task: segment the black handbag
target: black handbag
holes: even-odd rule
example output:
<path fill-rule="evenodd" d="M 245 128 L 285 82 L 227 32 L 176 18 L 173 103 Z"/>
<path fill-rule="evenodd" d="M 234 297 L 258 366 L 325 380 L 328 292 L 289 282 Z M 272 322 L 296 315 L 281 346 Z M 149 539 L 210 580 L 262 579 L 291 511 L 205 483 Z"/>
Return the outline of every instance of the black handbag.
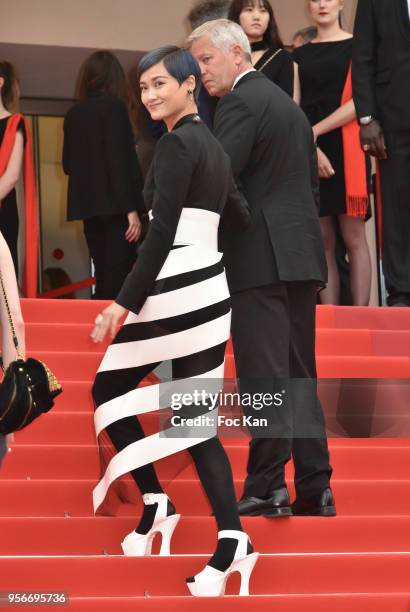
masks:
<path fill-rule="evenodd" d="M 42 414 L 49 411 L 53 407 L 55 398 L 62 392 L 62 388 L 57 379 L 45 364 L 37 360 L 30 358 L 26 360 L 22 359 L 8 302 L 2 277 L 0 271 L 0 284 L 6 307 L 12 335 L 17 354 L 17 359 L 9 365 L 0 384 L 0 434 L 6 435 L 21 430 Z"/>

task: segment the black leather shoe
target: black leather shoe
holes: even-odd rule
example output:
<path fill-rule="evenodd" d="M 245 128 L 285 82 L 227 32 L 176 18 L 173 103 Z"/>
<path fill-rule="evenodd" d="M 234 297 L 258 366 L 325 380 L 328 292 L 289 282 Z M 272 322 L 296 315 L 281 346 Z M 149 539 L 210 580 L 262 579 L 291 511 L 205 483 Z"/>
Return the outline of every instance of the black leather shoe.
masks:
<path fill-rule="evenodd" d="M 289 495 L 286 487 L 274 491 L 269 498 L 265 499 L 256 497 L 243 497 L 238 503 L 238 509 L 240 516 L 258 516 L 262 515 L 270 518 L 287 516 L 291 516 L 291 509 Z"/>
<path fill-rule="evenodd" d="M 283 487 L 272 492 L 271 496 L 268 501 L 269 501 L 269 505 L 268 509 L 262 512 L 263 516 L 267 518 L 278 518 L 291 516 L 292 514 L 290 499 L 288 491 L 286 487 Z"/>
<path fill-rule="evenodd" d="M 336 508 L 332 492 L 330 488 L 326 488 L 320 496 L 312 498 L 308 500 L 297 499 L 292 505 L 292 512 L 294 516 L 312 516 L 331 517 L 336 516 Z"/>

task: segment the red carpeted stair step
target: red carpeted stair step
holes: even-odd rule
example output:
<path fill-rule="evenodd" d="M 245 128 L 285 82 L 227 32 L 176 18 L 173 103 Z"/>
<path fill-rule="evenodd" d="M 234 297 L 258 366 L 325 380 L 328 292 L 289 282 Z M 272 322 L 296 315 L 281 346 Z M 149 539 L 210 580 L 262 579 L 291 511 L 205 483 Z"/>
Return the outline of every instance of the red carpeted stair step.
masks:
<path fill-rule="evenodd" d="M 262 553 L 288 553 L 407 552 L 410 547 L 410 517 L 397 517 L 336 517 L 327 519 L 314 517 L 296 517 L 280 520 L 272 520 L 260 517 L 244 517 L 242 526 L 250 536 L 256 550 Z M 125 517 L 89 517 L 41 518 L 22 517 L 16 518 L 0 517 L 1 538 L 0 545 L 0 555 L 98 555 L 105 551 L 109 554 L 122 554 L 120 543 L 124 537 L 136 527 L 138 519 Z M 216 545 L 217 531 L 214 517 L 182 517 L 172 539 L 172 554 L 212 554 Z"/>
<path fill-rule="evenodd" d="M 30 478 L 35 479 L 55 478 L 68 479 L 98 479 L 99 471 L 98 453 L 95 446 L 69 445 L 20 445 L 16 444 L 6 459 L 2 468 L 2 479 Z M 402 446 L 369 447 L 365 445 L 353 447 L 348 446 L 335 446 L 332 451 L 331 462 L 338 479 L 400 480 L 409 478 L 410 446 Z M 182 478 L 197 477 L 187 454 L 180 453 L 157 463 L 160 477 L 174 479 L 177 474 Z M 239 479 L 244 477 L 248 450 L 244 444 L 233 446 L 227 446 L 227 452 L 230 459 L 235 477 Z M 292 468 L 288 463 L 287 476 L 292 476 Z"/>
<path fill-rule="evenodd" d="M 95 432 L 93 414 L 91 410 L 84 413 L 80 412 L 64 412 L 55 410 L 38 419 L 28 428 L 15 434 L 15 445 L 28 444 L 39 445 L 48 443 L 70 445 L 91 445 L 95 443 Z M 388 400 L 393 398 L 392 394 L 387 394 L 385 401 L 381 392 L 379 406 L 375 413 L 378 417 L 378 422 L 385 424 L 382 430 L 387 435 L 408 435 L 410 431 L 410 420 L 408 400 L 408 388 L 402 394 L 397 393 L 396 406 L 394 410 L 394 415 L 389 413 L 390 404 Z M 346 400 L 346 414 L 342 415 L 341 411 L 337 412 L 337 402 L 333 406 L 329 400 L 326 406 L 327 423 L 329 431 L 343 431 L 342 427 L 346 427 L 346 432 L 353 431 L 352 422 L 357 426 L 366 421 L 366 417 L 354 414 L 355 406 L 353 405 L 347 415 L 349 404 Z M 246 428 L 234 429 L 226 427 L 219 431 L 226 446 L 245 445 L 248 439 L 248 433 Z M 141 416 L 140 421 L 147 436 L 159 431 L 162 426 L 157 412 Z M 350 393 L 348 397 L 353 398 Z"/>
<path fill-rule="evenodd" d="M 334 307 L 334 317 L 335 327 L 340 328 L 360 329 L 395 330 L 410 330 L 410 308 L 390 308 L 368 307 Z"/>
<path fill-rule="evenodd" d="M 410 359 L 406 357 L 338 356 L 317 357 L 318 376 L 322 378 L 410 378 Z M 31 355 L 46 363 L 59 380 L 80 381 L 93 381 L 103 356 L 103 353 L 92 352 L 77 353 L 40 351 Z M 225 378 L 235 378 L 235 369 L 233 357 L 228 355 L 226 359 Z"/>
<path fill-rule="evenodd" d="M 336 379 L 320 379 L 318 388 L 320 399 L 327 414 L 335 414 L 342 399 L 344 405 L 356 413 L 356 405 L 360 406 L 360 412 L 362 412 L 363 402 L 367 397 L 369 408 L 376 414 L 401 414 L 405 415 L 409 413 L 410 399 L 410 379 L 402 378 L 400 379 L 364 379 L 360 380 Z M 65 392 L 57 398 L 54 409 L 44 418 L 48 419 L 51 414 L 69 412 L 94 413 L 94 408 L 91 393 L 91 382 L 60 380 Z M 145 379 L 142 384 L 152 384 L 150 380 Z M 403 431 L 401 435 L 406 435 Z"/>
<path fill-rule="evenodd" d="M 358 330 L 340 329 L 324 329 L 318 328 L 316 334 L 316 354 L 319 356 L 326 356 L 330 355 L 335 356 L 349 355 L 362 356 L 372 356 L 372 337 L 370 331 L 365 329 Z"/>
<path fill-rule="evenodd" d="M 256 609 L 260 612 L 279 612 L 350 612 L 385 612 L 390 609 L 396 612 L 409 612 L 410 598 L 407 594 L 351 594 L 316 595 L 286 595 L 238 597 L 233 596 L 222 598 L 217 601 L 217 612 L 247 612 L 251 609 Z M 127 612 L 131 610 L 143 612 L 194 612 L 208 612 L 210 603 L 208 598 L 170 597 L 155 597 L 148 596 L 137 598 L 70 598 L 70 610 L 89 611 L 93 610 L 104 611 Z M 44 612 L 48 612 L 48 608 L 44 608 Z"/>
<path fill-rule="evenodd" d="M 62 378 L 63 379 L 59 379 L 64 391 L 56 400 L 53 412 L 78 412 L 85 413 L 87 412 L 94 413 L 94 407 L 91 394 L 91 384 L 87 381 L 68 381 Z"/>
<path fill-rule="evenodd" d="M 41 299 L 21 299 L 23 314 L 26 323 L 54 323 L 67 322 L 83 324 L 92 324 L 97 316 L 105 307 L 109 305 L 110 301 L 87 300 Z M 335 327 L 335 306 L 318 306 L 317 311 L 317 323 L 319 327 Z"/>
<path fill-rule="evenodd" d="M 67 513 L 71 516 L 93 517 L 92 500 L 92 491 L 96 483 L 96 480 L 21 480 L 0 480 L 0 516 L 9 517 L 27 516 L 34 517 L 62 517 Z M 338 516 L 410 516 L 410 480 L 389 481 L 385 480 L 340 480 L 336 478 L 331 481 L 337 504 Z M 165 488 L 181 514 L 185 516 L 209 516 L 211 511 L 204 493 L 197 480 L 179 480 L 169 483 Z M 122 516 L 135 517 L 141 513 L 141 502 L 136 505 L 125 504 L 119 508 L 118 514 Z M 125 485 L 133 496 L 138 498 L 134 483 L 130 478 Z M 237 480 L 235 484 L 238 499 L 242 493 L 243 483 Z M 293 484 L 288 483 L 292 499 L 294 498 Z"/>
<path fill-rule="evenodd" d="M 28 351 L 34 353 L 40 351 L 81 352 L 104 352 L 111 339 L 107 337 L 103 343 L 96 344 L 91 340 L 90 336 L 93 326 L 89 323 L 26 323 L 26 338 Z"/>
<path fill-rule="evenodd" d="M 383 329 L 410 330 L 410 310 L 406 308 L 398 308 L 323 306 L 319 305 L 317 309 L 317 327 L 326 327 L 368 329 Z M 58 323 L 62 322 L 69 323 L 92 324 L 97 314 L 110 303 L 106 301 L 82 300 L 50 300 L 22 299 L 23 315 L 27 323 Z"/>
<path fill-rule="evenodd" d="M 371 331 L 372 351 L 372 355 L 385 356 L 391 355 L 402 356 L 410 356 L 410 330 L 376 330 Z"/>
<path fill-rule="evenodd" d="M 61 323 L 92 324 L 96 317 L 110 302 L 106 301 L 92 300 L 38 299 L 21 299 L 23 317 L 26 323 Z"/>
<path fill-rule="evenodd" d="M 401 378 L 406 379 L 410 377 L 410 359 L 405 357 L 372 357 L 350 356 L 317 357 L 317 370 L 319 378 L 379 378 L 388 379 Z"/>
<path fill-rule="evenodd" d="M 209 557 L 203 556 L 188 556 L 135 558 L 100 556 L 96 557 L 44 557 L 24 558 L 0 557 L 0 572 L 3 591 L 21 591 L 24 575 L 24 591 L 47 592 L 68 592 L 73 597 L 85 596 L 114 597 L 187 595 L 185 578 L 200 572 Z M 265 555 L 260 558 L 252 576 L 251 594 L 272 594 L 391 593 L 408 593 L 410 568 L 410 553 L 390 554 L 358 554 Z"/>
<path fill-rule="evenodd" d="M 319 356 L 328 355 L 352 355 L 361 356 L 372 355 L 376 356 L 393 355 L 410 356 L 410 332 L 393 330 L 346 329 L 324 328 L 318 328 L 316 336 L 316 351 Z M 109 343 L 108 338 L 102 344 L 96 344 L 91 341 L 90 334 L 93 324 L 65 323 L 28 323 L 26 327 L 26 334 L 28 350 L 33 353 L 40 351 L 79 352 L 103 352 Z M 227 354 L 231 355 L 233 351 L 231 341 L 227 347 Z"/>

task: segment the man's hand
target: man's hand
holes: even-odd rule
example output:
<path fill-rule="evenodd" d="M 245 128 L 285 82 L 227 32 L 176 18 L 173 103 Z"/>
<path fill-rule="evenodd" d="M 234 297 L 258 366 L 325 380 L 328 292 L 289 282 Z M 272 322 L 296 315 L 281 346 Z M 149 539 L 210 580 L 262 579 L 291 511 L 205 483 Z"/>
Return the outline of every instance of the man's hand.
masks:
<path fill-rule="evenodd" d="M 375 157 L 380 160 L 384 160 L 387 159 L 387 155 L 383 129 L 377 120 L 373 120 L 370 124 L 360 127 L 360 136 L 362 148 L 364 152 Z"/>
<path fill-rule="evenodd" d="M 331 178 L 336 174 L 327 156 L 322 152 L 320 148 L 317 148 L 318 161 L 318 165 L 319 177 L 327 179 Z"/>
<path fill-rule="evenodd" d="M 125 239 L 129 242 L 137 242 L 141 234 L 141 230 L 142 228 L 140 219 L 138 214 L 135 210 L 128 213 L 128 218 L 129 226 L 125 234 Z"/>
<path fill-rule="evenodd" d="M 91 333 L 91 338 L 95 343 L 102 342 L 106 335 L 107 331 L 110 331 L 111 339 L 115 336 L 118 323 L 122 316 L 126 313 L 126 309 L 114 302 L 105 309 L 101 314 L 97 316 L 94 329 Z"/>

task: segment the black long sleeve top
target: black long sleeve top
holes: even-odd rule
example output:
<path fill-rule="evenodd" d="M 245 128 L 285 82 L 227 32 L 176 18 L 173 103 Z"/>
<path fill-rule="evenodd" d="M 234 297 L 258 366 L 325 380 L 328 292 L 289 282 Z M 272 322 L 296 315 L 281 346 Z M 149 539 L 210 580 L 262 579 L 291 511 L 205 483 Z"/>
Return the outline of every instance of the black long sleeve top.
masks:
<path fill-rule="evenodd" d="M 113 96 L 98 94 L 89 97 L 75 104 L 67 114 L 64 123 L 63 170 L 69 176 L 67 220 L 87 219 L 91 217 L 127 213 L 134 210 L 141 212 L 145 210 L 142 194 L 143 180 L 139 165 L 127 108 L 123 100 Z"/>
<path fill-rule="evenodd" d="M 155 156 L 146 180 L 144 194 L 147 210 L 152 208 L 153 216 L 146 238 L 140 250 L 136 264 L 126 280 L 116 300 L 118 304 L 135 313 L 140 311 L 172 247 L 183 207 L 203 209 L 221 214 L 223 223 L 232 229 L 246 229 L 250 223 L 250 213 L 246 202 L 237 190 L 233 180 L 229 158 L 203 122 L 190 114 L 178 122 L 172 132 L 165 134 L 158 143 Z"/>

